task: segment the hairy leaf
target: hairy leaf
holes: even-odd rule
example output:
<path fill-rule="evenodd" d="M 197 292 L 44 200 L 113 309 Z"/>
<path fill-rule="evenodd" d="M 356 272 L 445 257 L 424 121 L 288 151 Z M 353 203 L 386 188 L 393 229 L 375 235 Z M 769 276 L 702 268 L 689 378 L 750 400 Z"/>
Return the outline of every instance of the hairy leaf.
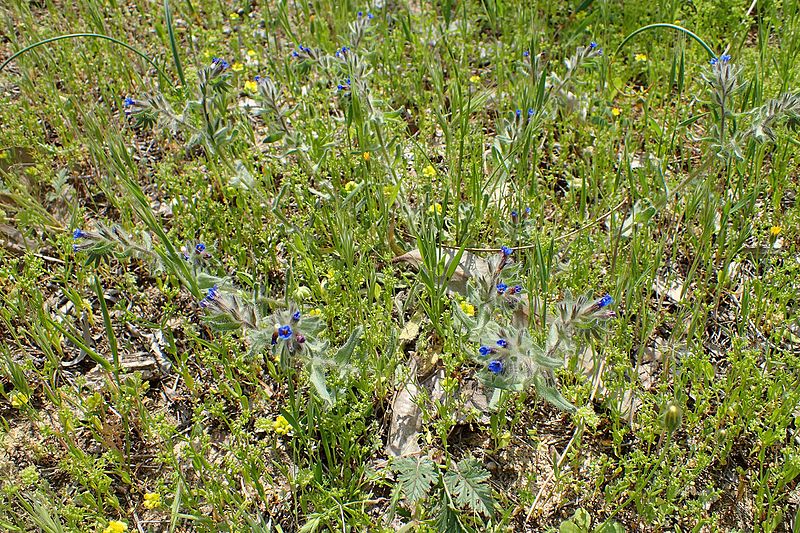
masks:
<path fill-rule="evenodd" d="M 408 501 L 415 502 L 427 496 L 430 489 L 437 477 L 437 470 L 436 466 L 429 458 L 425 457 L 416 458 L 408 457 L 395 461 L 393 468 L 398 474 L 398 478 L 401 484 L 404 495 Z"/>
<path fill-rule="evenodd" d="M 487 482 L 491 475 L 475 458 L 466 458 L 457 463 L 454 468 L 449 469 L 444 476 L 444 482 L 448 490 L 452 494 L 459 505 L 467 506 L 472 510 L 487 515 L 492 515 L 494 503 L 491 495 L 491 487 Z"/>

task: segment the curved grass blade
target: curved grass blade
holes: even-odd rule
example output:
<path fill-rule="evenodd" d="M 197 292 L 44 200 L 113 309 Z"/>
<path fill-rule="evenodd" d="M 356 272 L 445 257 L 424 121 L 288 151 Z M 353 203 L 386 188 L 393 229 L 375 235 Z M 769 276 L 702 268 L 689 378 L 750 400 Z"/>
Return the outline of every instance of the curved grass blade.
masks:
<path fill-rule="evenodd" d="M 138 55 L 146 61 L 168 82 L 170 86 L 174 88 L 174 85 L 170 79 L 164 72 L 149 56 L 128 44 L 113 37 L 101 34 L 91 33 L 75 33 L 73 34 L 66 34 L 42 40 L 25 47 L 12 55 L 0 65 L 0 73 L 9 64 L 18 57 L 33 49 L 43 45 L 62 40 L 76 38 L 94 38 L 103 39 L 119 45 Z"/>
<path fill-rule="evenodd" d="M 663 28 L 672 29 L 683 33 L 692 38 L 706 50 L 711 58 L 716 57 L 716 53 L 712 50 L 710 46 L 697 35 L 691 31 L 687 29 L 677 25 L 669 23 L 656 23 L 641 27 L 626 36 L 616 49 L 613 55 L 617 55 L 622 48 L 632 39 L 643 32 Z"/>

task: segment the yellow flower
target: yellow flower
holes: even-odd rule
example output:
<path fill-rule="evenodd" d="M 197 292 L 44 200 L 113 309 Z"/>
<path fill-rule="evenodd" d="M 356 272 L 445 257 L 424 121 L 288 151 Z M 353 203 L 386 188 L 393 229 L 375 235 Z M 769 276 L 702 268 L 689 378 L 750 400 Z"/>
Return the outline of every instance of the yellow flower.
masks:
<path fill-rule="evenodd" d="M 639 53 L 635 54 L 635 61 L 638 62 L 646 62 L 648 59 L 647 55 L 642 53 Z"/>
<path fill-rule="evenodd" d="M 29 397 L 25 394 L 21 392 L 17 391 L 13 391 L 10 395 L 10 399 L 11 405 L 15 408 L 20 409 L 23 405 L 27 405 L 29 401 Z"/>
<path fill-rule="evenodd" d="M 235 72 L 240 72 L 244 69 L 244 65 L 243 64 L 239 62 L 236 62 L 232 64 L 231 69 Z"/>
<path fill-rule="evenodd" d="M 287 420 L 280 414 L 273 423 L 273 431 L 278 434 L 282 435 L 286 435 L 290 434 L 291 430 L 291 426 Z"/>
<path fill-rule="evenodd" d="M 480 82 L 481 81 L 481 77 L 478 75 L 472 75 L 469 79 L 470 83 L 476 84 Z"/>
<path fill-rule="evenodd" d="M 350 193 L 355 189 L 357 185 L 356 182 L 351 180 L 352 181 L 349 181 L 345 184 L 344 189 L 346 193 Z"/>
<path fill-rule="evenodd" d="M 466 301 L 461 301 L 459 305 L 461 309 L 466 315 L 471 316 L 471 317 L 475 315 L 475 306 L 470 303 Z"/>
<path fill-rule="evenodd" d="M 103 533 L 123 533 L 129 529 L 126 523 L 119 521 L 111 520 L 108 525 L 103 531 Z"/>
<path fill-rule="evenodd" d="M 144 501 L 143 503 L 144 507 L 151 510 L 161 506 L 162 503 L 160 493 L 146 493 L 144 496 Z"/>
<path fill-rule="evenodd" d="M 248 57 L 252 58 L 256 56 L 256 52 L 253 50 L 251 49 L 246 52 Z"/>
<path fill-rule="evenodd" d="M 364 152 L 362 155 L 364 161 L 369 161 L 371 156 L 369 152 Z"/>
<path fill-rule="evenodd" d="M 310 311 L 309 311 L 308 315 L 312 317 L 317 317 L 322 315 L 322 313 L 320 309 L 319 308 L 315 308 Z"/>
<path fill-rule="evenodd" d="M 611 112 L 614 117 L 617 117 L 621 115 L 621 111 L 620 108 L 616 107 L 611 108 Z"/>
<path fill-rule="evenodd" d="M 245 91 L 250 92 L 255 92 L 257 89 L 257 82 L 256 82 L 252 80 L 249 80 L 245 82 L 244 87 Z"/>
<path fill-rule="evenodd" d="M 429 206 L 427 211 L 430 215 L 434 214 L 441 215 L 443 211 L 442 205 L 437 202 Z"/>
<path fill-rule="evenodd" d="M 233 20 L 238 20 L 239 18 L 239 14 L 235 12 L 233 12 L 230 14 L 230 18 Z"/>
<path fill-rule="evenodd" d="M 428 178 L 432 178 L 436 176 L 436 169 L 431 165 L 427 165 L 423 170 L 423 175 Z"/>
<path fill-rule="evenodd" d="M 772 237 L 776 237 L 781 233 L 782 229 L 780 226 L 772 226 L 770 229 L 770 234 Z"/>

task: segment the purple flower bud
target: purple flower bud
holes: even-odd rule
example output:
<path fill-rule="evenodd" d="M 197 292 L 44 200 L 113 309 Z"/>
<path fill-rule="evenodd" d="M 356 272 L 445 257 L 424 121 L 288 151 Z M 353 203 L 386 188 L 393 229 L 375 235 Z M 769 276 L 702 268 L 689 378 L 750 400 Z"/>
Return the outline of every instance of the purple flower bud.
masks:
<path fill-rule="evenodd" d="M 302 344 L 305 343 L 306 339 L 305 338 L 302 334 L 298 333 L 299 334 L 296 334 L 295 338 L 298 344 Z"/>
<path fill-rule="evenodd" d="M 301 316 L 301 312 L 299 310 L 295 312 L 294 312 L 292 316 L 292 320 L 295 321 L 295 322 L 300 320 Z"/>

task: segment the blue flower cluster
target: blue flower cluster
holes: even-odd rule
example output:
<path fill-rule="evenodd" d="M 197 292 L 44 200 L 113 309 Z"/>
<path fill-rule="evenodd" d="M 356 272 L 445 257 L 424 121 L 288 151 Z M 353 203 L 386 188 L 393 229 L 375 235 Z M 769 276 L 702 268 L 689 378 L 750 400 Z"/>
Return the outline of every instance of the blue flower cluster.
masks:
<path fill-rule="evenodd" d="M 344 58 L 346 55 L 351 49 L 352 48 L 345 46 L 343 46 L 334 53 L 335 57 L 340 58 Z"/>
<path fill-rule="evenodd" d="M 729 54 L 724 54 L 718 58 L 716 57 L 712 58 L 709 62 L 712 66 L 719 64 L 724 65 L 730 62 L 732 58 Z"/>
<path fill-rule="evenodd" d="M 348 77 L 343 84 L 341 83 L 337 85 L 337 90 L 340 91 L 345 91 L 350 89 L 351 85 L 351 81 L 349 77 Z"/>
<path fill-rule="evenodd" d="M 299 44 L 297 50 L 292 51 L 292 56 L 295 57 L 300 57 L 301 52 L 304 53 L 309 54 L 311 53 L 311 49 L 301 44 Z"/>
<path fill-rule="evenodd" d="M 208 290 L 206 296 L 201 300 L 199 304 L 201 308 L 206 308 L 214 302 L 215 302 L 218 296 L 218 292 L 219 290 L 217 285 L 215 285 Z"/>
<path fill-rule="evenodd" d="M 221 68 L 221 70 L 225 70 L 229 68 L 231 66 L 230 65 L 225 59 L 217 57 L 213 57 L 212 60 L 212 65 Z"/>
<path fill-rule="evenodd" d="M 519 215 L 518 211 L 512 209 L 511 214 L 511 218 L 513 223 L 517 223 L 519 220 Z M 527 206 L 523 212 L 524 218 L 528 217 L 529 216 L 531 212 L 531 208 Z"/>

